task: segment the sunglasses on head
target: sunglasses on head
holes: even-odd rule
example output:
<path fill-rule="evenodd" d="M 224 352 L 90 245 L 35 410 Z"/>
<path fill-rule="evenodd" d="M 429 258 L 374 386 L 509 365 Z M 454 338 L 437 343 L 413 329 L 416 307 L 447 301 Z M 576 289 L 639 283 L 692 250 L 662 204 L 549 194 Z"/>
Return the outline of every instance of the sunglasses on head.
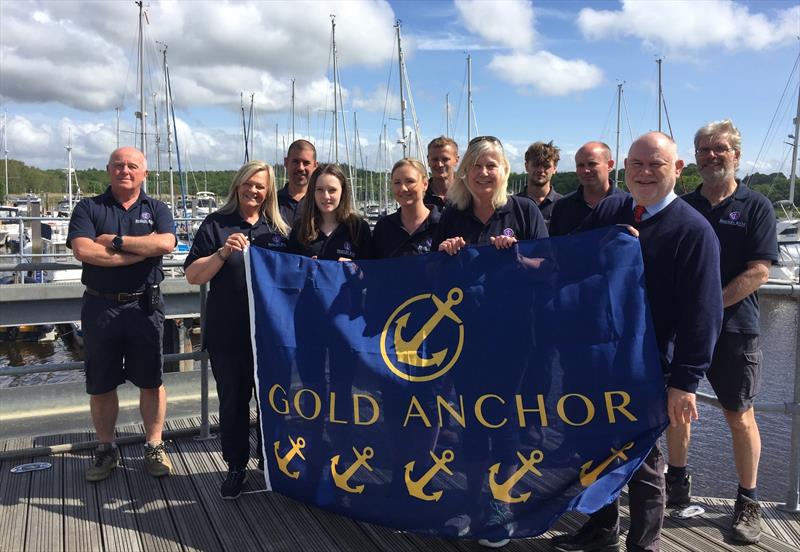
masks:
<path fill-rule="evenodd" d="M 468 146 L 474 145 L 483 141 L 487 141 L 491 143 L 494 143 L 498 145 L 502 148 L 502 143 L 497 137 L 493 136 L 485 135 L 487 136 L 478 136 L 472 139 L 468 142 Z"/>

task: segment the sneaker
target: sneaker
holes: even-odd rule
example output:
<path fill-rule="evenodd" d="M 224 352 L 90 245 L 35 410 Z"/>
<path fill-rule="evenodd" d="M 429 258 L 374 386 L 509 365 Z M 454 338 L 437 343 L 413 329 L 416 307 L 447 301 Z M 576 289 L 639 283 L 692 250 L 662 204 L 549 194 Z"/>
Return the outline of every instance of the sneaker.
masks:
<path fill-rule="evenodd" d="M 761 510 L 758 502 L 739 494 L 737 498 L 734 509 L 733 522 L 731 527 L 733 540 L 744 543 L 752 544 L 759 541 L 761 533 Z"/>
<path fill-rule="evenodd" d="M 619 550 L 619 537 L 617 532 L 606 530 L 596 528 L 591 522 L 587 522 L 577 533 L 560 535 L 551 539 L 552 546 L 557 550 L 564 552 L 573 552 L 577 551 L 588 552 L 615 552 Z"/>
<path fill-rule="evenodd" d="M 172 465 L 166 453 L 166 442 L 160 441 L 155 447 L 149 443 L 145 443 L 144 464 L 146 469 L 149 474 L 154 477 L 162 477 L 170 474 L 172 469 Z"/>
<path fill-rule="evenodd" d="M 691 475 L 686 474 L 682 481 L 678 478 L 672 479 L 667 474 L 666 480 L 667 506 L 674 507 L 680 507 L 689 505 L 691 501 Z"/>
<path fill-rule="evenodd" d="M 469 515 L 465 514 L 461 514 L 447 520 L 444 525 L 444 535 L 449 538 L 458 538 L 463 537 L 469 533 L 471 524 L 471 519 Z"/>
<path fill-rule="evenodd" d="M 486 527 L 495 533 L 488 538 L 484 538 L 477 540 L 479 545 L 490 548 L 499 548 L 508 544 L 514 532 L 514 525 L 512 522 L 513 517 L 509 505 L 496 500 L 492 500 L 489 505 L 489 515 L 486 523 Z"/>
<path fill-rule="evenodd" d="M 225 479 L 220 488 L 220 494 L 223 499 L 233 500 L 238 498 L 241 494 L 242 486 L 247 480 L 247 474 L 246 469 L 239 469 L 229 468 L 226 479 Z"/>
<path fill-rule="evenodd" d="M 90 465 L 87 469 L 85 475 L 87 481 L 95 482 L 103 480 L 107 478 L 115 468 L 119 466 L 120 460 L 119 448 L 108 443 L 102 443 L 94 450 L 94 456 Z"/>

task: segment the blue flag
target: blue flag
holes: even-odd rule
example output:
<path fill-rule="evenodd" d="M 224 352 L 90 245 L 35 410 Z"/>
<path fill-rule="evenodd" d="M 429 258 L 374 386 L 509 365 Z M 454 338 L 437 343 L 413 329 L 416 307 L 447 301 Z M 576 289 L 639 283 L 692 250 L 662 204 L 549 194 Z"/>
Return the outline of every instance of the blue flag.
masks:
<path fill-rule="evenodd" d="M 468 247 L 452 257 L 440 253 L 375 261 L 342 262 L 322 261 L 250 247 L 247 270 L 267 484 L 270 489 L 347 516 L 400 529 L 442 536 L 490 538 L 500 535 L 533 536 L 543 533 L 567 510 L 593 512 L 614 499 L 649 452 L 667 423 L 665 386 L 645 291 L 639 241 L 615 227 L 573 236 L 519 243 L 516 248 Z"/>

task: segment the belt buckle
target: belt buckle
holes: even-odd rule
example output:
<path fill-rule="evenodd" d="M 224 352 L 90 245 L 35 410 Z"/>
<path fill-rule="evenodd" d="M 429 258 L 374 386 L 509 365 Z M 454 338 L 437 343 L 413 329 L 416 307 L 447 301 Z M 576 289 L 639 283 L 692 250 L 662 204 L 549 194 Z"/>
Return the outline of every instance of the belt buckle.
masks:
<path fill-rule="evenodd" d="M 124 293 L 118 293 L 117 296 L 117 301 L 120 302 L 130 302 L 132 299 L 130 294 L 126 293 L 122 292 Z"/>

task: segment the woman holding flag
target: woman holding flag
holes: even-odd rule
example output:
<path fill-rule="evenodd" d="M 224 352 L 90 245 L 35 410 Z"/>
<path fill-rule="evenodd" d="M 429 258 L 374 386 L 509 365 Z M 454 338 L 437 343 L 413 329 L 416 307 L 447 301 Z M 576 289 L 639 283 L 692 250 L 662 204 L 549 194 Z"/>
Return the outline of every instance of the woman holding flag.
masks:
<path fill-rule="evenodd" d="M 207 216 L 196 233 L 191 249 L 184 264 L 186 279 L 193 285 L 210 283 L 203 345 L 209 353 L 218 393 L 222 453 L 229 469 L 220 491 L 223 499 L 237 499 L 247 478 L 246 468 L 250 455 L 250 401 L 254 387 L 254 376 L 244 255 L 247 245 L 252 244 L 279 251 L 286 251 L 289 228 L 279 214 L 273 168 L 263 161 L 251 161 L 240 168 L 233 180 L 223 207 Z M 263 469 L 260 427 L 257 423 L 259 469 Z"/>

